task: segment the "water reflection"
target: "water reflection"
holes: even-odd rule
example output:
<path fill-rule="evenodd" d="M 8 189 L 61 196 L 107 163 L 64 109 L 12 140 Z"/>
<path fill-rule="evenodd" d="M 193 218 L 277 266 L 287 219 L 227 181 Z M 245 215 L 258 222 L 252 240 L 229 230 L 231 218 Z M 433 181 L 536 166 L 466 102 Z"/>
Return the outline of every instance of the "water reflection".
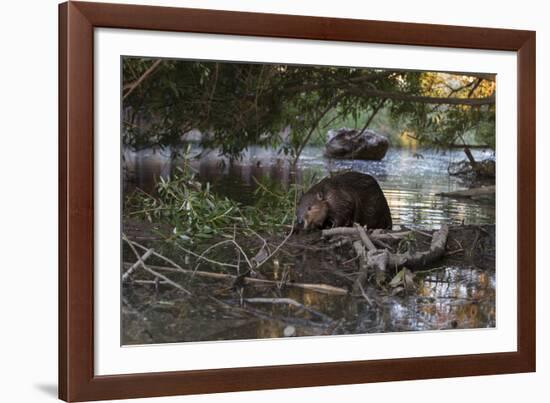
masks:
<path fill-rule="evenodd" d="M 322 178 L 332 171 L 351 169 L 373 175 L 379 182 L 388 200 L 394 223 L 399 224 L 431 227 L 436 228 L 443 223 L 458 224 L 479 224 L 494 223 L 495 219 L 494 203 L 461 200 L 436 196 L 437 193 L 466 189 L 468 185 L 459 178 L 448 175 L 447 169 L 450 163 L 464 159 L 464 153 L 460 150 L 449 150 L 442 152 L 427 148 L 422 149 L 390 148 L 383 161 L 329 160 L 322 157 L 323 148 L 319 147 L 306 147 L 300 160 L 298 172 L 293 172 L 287 159 L 273 151 L 258 147 L 251 147 L 240 160 L 231 161 L 218 155 L 216 151 L 203 152 L 201 158 L 193 161 L 192 165 L 197 171 L 200 179 L 211 182 L 213 190 L 246 204 L 254 202 L 255 179 L 267 178 L 287 186 L 295 181 L 301 182 L 304 176 Z M 160 176 L 167 177 L 175 166 L 180 165 L 181 161 L 170 159 L 170 151 L 148 149 L 137 152 L 125 152 L 124 160 L 131 182 L 147 191 L 151 190 Z M 491 151 L 473 150 L 476 160 L 491 157 Z M 197 155 L 202 151 L 196 147 L 191 153 Z"/>
<path fill-rule="evenodd" d="M 185 297 L 166 284 L 151 284 L 152 277 L 143 276 L 144 283 L 125 284 L 122 290 L 122 344 L 162 343 L 192 341 L 270 338 L 282 337 L 286 334 L 305 336 L 492 327 L 496 326 L 495 311 L 495 271 L 466 264 L 458 265 L 442 260 L 443 266 L 415 276 L 416 289 L 393 296 L 391 290 L 369 286 L 365 291 L 372 300 L 374 305 L 359 297 L 326 294 L 289 286 L 280 288 L 251 286 L 245 287 L 239 295 L 229 283 L 189 277 L 174 278 L 193 293 L 193 297 Z M 296 173 L 291 169 L 288 161 L 272 151 L 252 147 L 241 160 L 231 162 L 213 152 L 205 153 L 192 163 L 202 181 L 210 181 L 213 190 L 243 203 L 254 203 L 255 179 L 268 178 L 285 186 L 313 175 L 320 179 L 331 171 L 350 169 L 371 174 L 377 178 L 388 200 L 395 224 L 435 228 L 444 223 L 493 224 L 495 219 L 494 203 L 458 200 L 436 196 L 440 192 L 464 189 L 467 185 L 458 178 L 449 176 L 447 172 L 448 163 L 463 159 L 462 151 L 454 150 L 443 153 L 430 149 L 390 149 L 383 161 L 333 161 L 322 158 L 322 148 L 306 147 Z M 323 251 L 293 252 L 290 248 L 262 268 L 262 275 L 271 280 L 323 284 L 350 289 L 357 274 L 357 264 L 348 262 L 353 256 L 340 256 Z M 159 177 L 167 177 L 181 161 L 170 159 L 170 151 L 148 149 L 138 152 L 125 152 L 124 159 L 126 175 L 125 187 L 137 186 L 151 192 Z M 245 298 L 290 298 L 306 306 L 309 310 L 282 304 L 245 304 L 246 309 L 241 309 Z M 192 267 L 179 252 L 169 250 L 169 254 L 179 265 Z M 474 154 L 478 160 L 491 155 L 475 149 Z M 211 257 L 221 261 L 232 256 L 215 255 Z M 133 261 L 133 254 L 127 251 L 126 261 Z M 464 244 L 464 250 L 473 250 L 473 246 Z M 167 245 L 157 245 L 154 250 L 162 250 Z M 208 245 L 194 245 L 200 251 Z M 194 148 L 191 152 L 198 154 L 202 150 Z"/>
<path fill-rule="evenodd" d="M 347 296 L 332 296 L 312 291 L 289 287 L 279 294 L 271 289 L 245 288 L 244 298 L 275 296 L 290 298 L 323 315 L 322 319 L 299 308 L 286 305 L 246 304 L 246 311 L 239 309 L 239 300 L 232 292 L 220 292 L 220 284 L 216 285 L 216 297 L 223 301 L 223 306 L 212 305 L 210 301 L 198 297 L 205 287 L 191 289 L 196 296 L 182 300 L 175 299 L 170 288 L 160 287 L 159 292 L 151 293 L 151 286 L 124 287 L 123 292 L 125 302 L 123 310 L 123 344 L 161 343 L 191 341 L 273 338 L 283 337 L 287 329 L 292 328 L 293 336 L 308 336 L 455 329 L 490 328 L 496 326 L 495 313 L 495 273 L 456 267 L 448 267 L 419 279 L 417 290 L 406 295 L 377 297 L 377 306 L 370 306 L 364 299 Z"/>

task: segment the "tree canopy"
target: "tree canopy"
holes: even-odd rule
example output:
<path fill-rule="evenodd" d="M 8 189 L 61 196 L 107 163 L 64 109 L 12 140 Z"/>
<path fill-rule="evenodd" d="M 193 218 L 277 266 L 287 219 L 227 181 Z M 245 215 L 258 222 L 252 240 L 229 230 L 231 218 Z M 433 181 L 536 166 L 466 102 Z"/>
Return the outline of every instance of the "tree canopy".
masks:
<path fill-rule="evenodd" d="M 494 147 L 495 125 L 495 76 L 488 74 L 409 71 L 371 68 L 337 67 L 173 60 L 126 57 L 123 61 L 123 141 L 128 147 L 141 148 L 154 145 L 175 146 L 182 144 L 182 134 L 197 128 L 202 134 L 202 146 L 209 148 L 218 148 L 225 156 L 236 157 L 251 144 L 279 147 L 286 153 L 298 156 L 315 131 L 342 117 L 354 119 L 359 128 L 367 128 L 376 114 L 383 109 L 389 111 L 392 120 L 401 122 L 407 134 L 422 143 L 440 147 L 471 142 L 482 143 Z"/>

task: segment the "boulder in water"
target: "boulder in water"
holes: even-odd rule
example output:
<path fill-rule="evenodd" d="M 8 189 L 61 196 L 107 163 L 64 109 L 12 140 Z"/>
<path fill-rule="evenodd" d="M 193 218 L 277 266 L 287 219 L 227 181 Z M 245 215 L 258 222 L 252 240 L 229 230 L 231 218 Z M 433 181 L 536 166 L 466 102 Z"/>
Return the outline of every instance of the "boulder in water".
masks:
<path fill-rule="evenodd" d="M 389 147 L 389 141 L 384 135 L 368 129 L 361 132 L 355 129 L 343 128 L 336 130 L 330 130 L 328 133 L 328 141 L 325 147 L 325 156 L 329 158 L 342 159 L 379 160 L 383 159 Z"/>

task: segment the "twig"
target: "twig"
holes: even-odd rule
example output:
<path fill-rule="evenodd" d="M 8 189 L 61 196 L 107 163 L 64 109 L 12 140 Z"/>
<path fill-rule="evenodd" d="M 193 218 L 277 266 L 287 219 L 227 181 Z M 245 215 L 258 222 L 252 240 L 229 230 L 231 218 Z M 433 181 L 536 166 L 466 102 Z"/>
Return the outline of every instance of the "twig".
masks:
<path fill-rule="evenodd" d="M 123 101 L 153 72 L 159 66 L 162 61 L 162 59 L 158 59 L 135 81 L 131 83 L 124 85 L 125 89 L 127 89 L 126 93 L 123 96 Z"/>
<path fill-rule="evenodd" d="M 386 99 L 384 98 L 382 98 L 379 104 L 374 108 L 373 107 L 373 111 L 371 115 L 366 121 L 363 127 L 359 133 L 361 133 L 362 134 L 368 127 L 374 118 L 382 107 L 386 101 Z"/>
<path fill-rule="evenodd" d="M 363 287 L 361 283 L 358 283 L 358 287 L 363 297 L 366 301 L 370 307 L 374 307 L 374 303 L 372 301 L 367 295 L 365 292 Z"/>
<path fill-rule="evenodd" d="M 353 246 L 356 252 L 356 254 L 360 261 L 359 275 L 357 277 L 354 283 L 352 290 L 352 295 L 357 295 L 359 290 L 359 286 L 367 279 L 368 271 L 368 267 L 367 254 L 364 245 L 359 241 L 354 241 Z"/>
<path fill-rule="evenodd" d="M 294 230 L 296 217 L 295 210 L 296 212 L 297 200 L 298 192 L 293 192 L 295 193 L 294 202 L 294 212 L 290 230 L 288 234 L 279 245 L 275 248 L 273 252 L 266 257 L 262 262 L 258 262 L 255 266 L 254 269 L 258 269 L 260 267 L 275 255 L 288 240 L 292 235 Z"/>
<path fill-rule="evenodd" d="M 447 266 L 440 266 L 442 267 L 437 267 L 435 268 L 418 271 L 415 271 L 415 274 L 424 274 L 433 272 L 447 269 L 449 267 Z"/>
<path fill-rule="evenodd" d="M 200 265 L 202 260 L 207 260 L 204 256 L 211 250 L 222 245 L 233 242 L 230 240 L 225 240 L 220 242 L 219 242 L 210 246 L 207 248 L 197 257 L 198 261 L 194 268 L 194 271 L 196 271 Z M 217 262 L 221 265 L 225 265 L 223 263 L 219 262 Z M 236 264 L 237 268 L 238 270 L 238 264 L 237 266 Z"/>
<path fill-rule="evenodd" d="M 176 283 L 164 275 L 155 271 L 146 265 L 141 258 L 141 257 L 137 251 L 134 246 L 124 233 L 122 235 L 123 238 L 128 244 L 134 253 L 143 269 L 153 275 L 165 281 L 169 284 L 179 289 L 188 295 L 192 295 L 191 292 L 186 289 L 182 286 Z"/>
<path fill-rule="evenodd" d="M 254 269 L 253 265 L 249 259 L 247 255 L 239 244 L 233 239 L 231 241 L 234 245 L 239 251 L 245 259 L 250 269 Z"/>
<path fill-rule="evenodd" d="M 394 251 L 393 250 L 393 248 L 391 246 L 384 242 L 378 239 L 374 238 L 372 240 L 373 244 L 374 244 L 382 248 L 383 248 Z"/>
<path fill-rule="evenodd" d="M 187 274 L 193 274 L 197 276 L 221 280 L 235 280 L 239 276 L 230 274 L 209 272 L 197 270 L 185 269 L 179 266 L 175 267 L 169 267 L 150 265 L 148 266 L 157 271 L 162 271 Z M 294 287 L 331 295 L 346 295 L 349 293 L 346 289 L 325 284 L 300 283 L 292 282 L 287 282 L 283 285 L 290 287 Z M 244 284 L 259 285 L 280 286 L 280 282 L 271 280 L 247 277 L 243 277 Z M 130 267 L 132 264 L 126 261 L 123 266 Z"/>
<path fill-rule="evenodd" d="M 161 284 L 167 284 L 167 282 L 163 280 L 163 281 L 158 282 L 154 280 L 133 280 L 133 283 L 140 284 L 154 285 Z"/>
<path fill-rule="evenodd" d="M 281 304 L 286 304 L 294 306 L 303 309 L 308 312 L 313 314 L 323 319 L 323 320 L 332 322 L 332 318 L 331 318 L 324 314 L 313 309 L 309 308 L 295 300 L 290 298 L 264 298 L 258 297 L 260 298 L 245 298 L 244 301 L 248 303 L 258 303 Z"/>
<path fill-rule="evenodd" d="M 149 258 L 154 252 L 154 249 L 150 248 L 152 249 L 149 249 L 141 256 L 139 260 L 134 263 L 127 271 L 123 273 L 122 277 L 122 281 L 125 281 L 128 277 L 135 269 L 141 265 L 141 262 L 143 262 Z"/>
<path fill-rule="evenodd" d="M 464 252 L 464 250 L 462 249 L 455 249 L 457 250 L 452 250 L 445 253 L 445 256 L 450 256 L 454 255 L 458 253 Z"/>
<path fill-rule="evenodd" d="M 415 233 L 417 233 L 427 237 L 430 238 L 432 237 L 432 234 L 426 233 L 428 232 L 421 231 L 417 229 L 416 229 L 411 230 Z"/>
<path fill-rule="evenodd" d="M 361 240 L 369 252 L 370 251 L 375 250 L 377 249 L 367 235 L 365 229 L 357 223 L 356 222 L 355 227 L 360 236 Z"/>
<path fill-rule="evenodd" d="M 196 253 L 188 249 L 183 247 L 176 242 L 172 243 L 178 248 L 191 255 L 197 258 L 216 265 L 227 267 L 237 268 L 237 265 L 233 264 L 220 262 L 207 258 Z M 232 241 L 228 240 L 227 240 L 228 243 Z"/>

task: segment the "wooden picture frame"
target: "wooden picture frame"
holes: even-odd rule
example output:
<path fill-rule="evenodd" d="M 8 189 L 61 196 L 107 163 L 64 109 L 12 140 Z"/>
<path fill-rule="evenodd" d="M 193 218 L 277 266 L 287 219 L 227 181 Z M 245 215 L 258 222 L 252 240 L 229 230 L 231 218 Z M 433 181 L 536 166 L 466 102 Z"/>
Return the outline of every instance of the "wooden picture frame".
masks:
<path fill-rule="evenodd" d="M 59 5 L 59 398 L 68 401 L 98 400 L 329 385 L 526 372 L 535 371 L 535 79 L 535 32 L 527 31 L 342 19 L 144 6 L 68 2 Z M 517 142 L 518 156 L 518 201 L 517 334 L 518 348 L 516 352 L 309 364 L 103 376 L 94 376 L 94 144 L 93 137 L 94 107 L 94 50 L 93 31 L 98 27 L 323 40 L 510 51 L 517 52 L 518 64 Z"/>

